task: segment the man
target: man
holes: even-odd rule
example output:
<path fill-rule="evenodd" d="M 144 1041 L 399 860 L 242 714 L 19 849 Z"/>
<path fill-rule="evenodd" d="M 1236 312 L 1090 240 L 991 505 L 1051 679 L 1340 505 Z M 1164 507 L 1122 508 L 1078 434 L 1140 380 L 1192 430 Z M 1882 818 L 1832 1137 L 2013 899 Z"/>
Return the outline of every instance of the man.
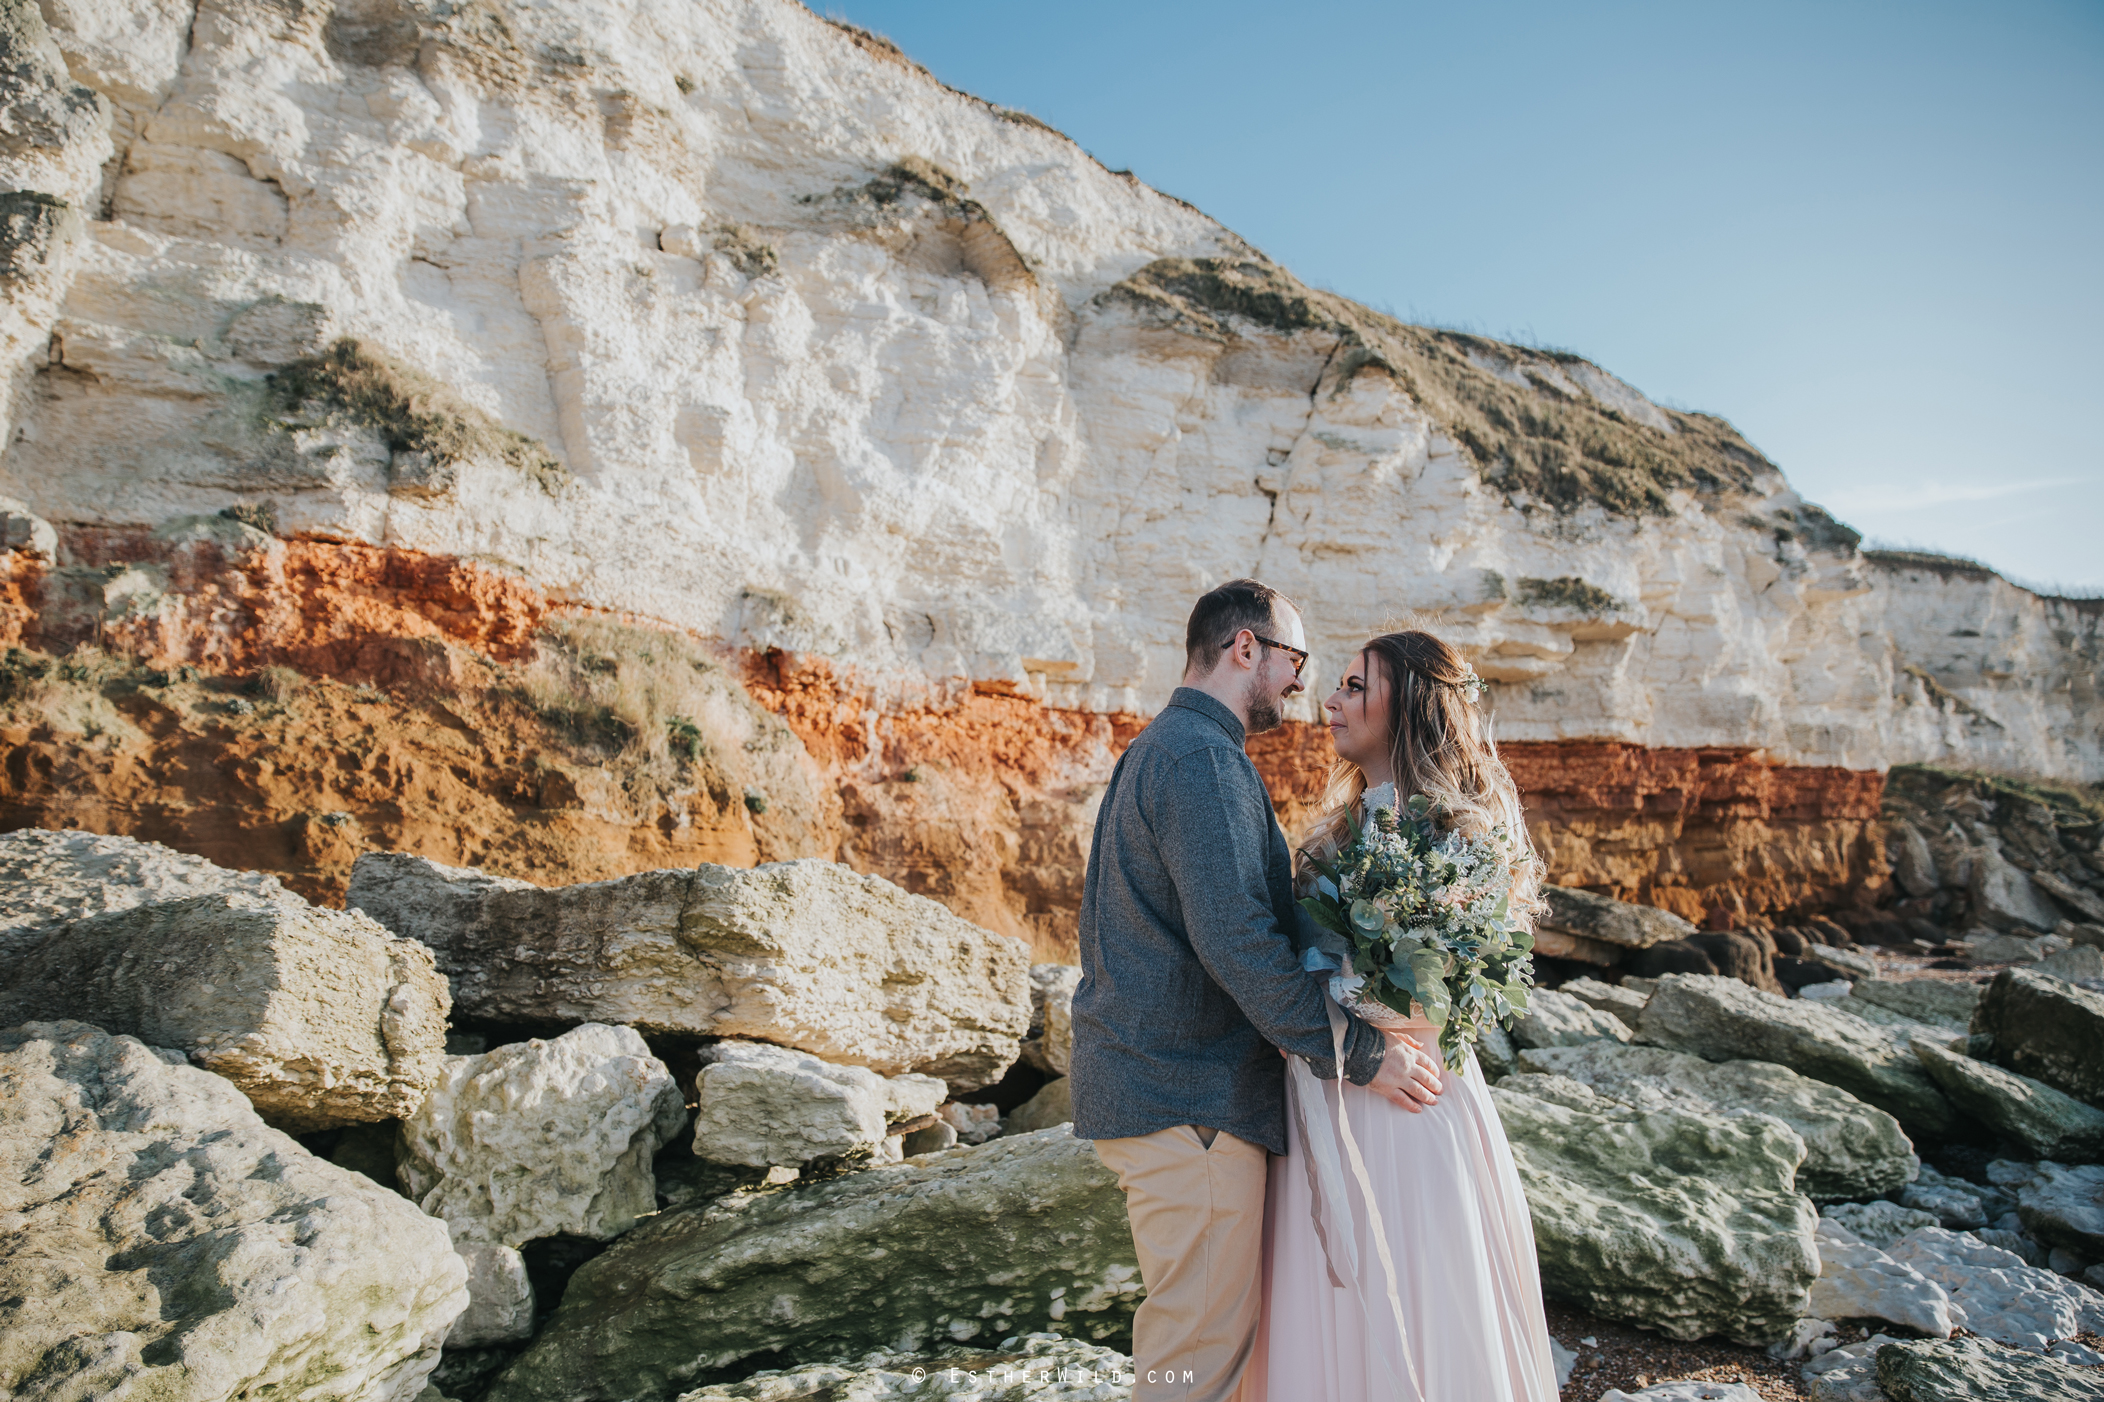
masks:
<path fill-rule="evenodd" d="M 1258 1321 L 1267 1154 L 1285 1154 L 1284 1064 L 1275 1048 L 1307 1057 L 1324 1078 L 1334 1076 L 1332 1030 L 1319 981 L 1303 972 L 1290 932 L 1295 915 L 1290 854 L 1261 781 L 1243 748 L 1246 736 L 1276 727 L 1308 656 L 1298 611 L 1283 595 L 1254 580 L 1239 578 L 1202 596 L 1189 618 L 1183 685 L 1119 760 L 1100 807 L 1086 877 L 1079 932 L 1083 976 L 1073 999 L 1073 1133 L 1091 1140 L 1123 1187 L 1147 1296 L 1135 1318 L 1135 1402 L 1222 1402 L 1235 1396 L 1254 1347 Z M 1435 1102 L 1438 1069 L 1412 1042 L 1347 1016 L 1343 1075 L 1411 1109 Z"/>

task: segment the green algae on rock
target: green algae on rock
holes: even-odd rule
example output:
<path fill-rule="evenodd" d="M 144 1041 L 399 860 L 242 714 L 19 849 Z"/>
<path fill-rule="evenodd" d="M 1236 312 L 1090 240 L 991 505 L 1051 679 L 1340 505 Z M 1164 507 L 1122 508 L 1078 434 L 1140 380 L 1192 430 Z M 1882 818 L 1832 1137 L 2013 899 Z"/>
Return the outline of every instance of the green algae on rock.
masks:
<path fill-rule="evenodd" d="M 1103 1341 L 1124 1335 L 1142 1292 L 1121 1191 L 1090 1145 L 1059 1127 L 868 1171 L 786 1192 L 747 1194 L 649 1220 L 579 1270 L 537 1342 L 492 1385 L 488 1402 L 566 1402 L 666 1395 L 756 1359 L 850 1357 L 879 1347 L 907 1351 L 1050 1328 Z"/>
<path fill-rule="evenodd" d="M 1735 979 L 1703 975 L 1670 975 L 1661 981 L 1641 1016 L 1639 1031 L 1644 1040 L 1716 1061 L 1759 1060 L 1789 1066 L 1801 1075 L 1833 1085 L 1894 1116 L 1908 1131 L 1934 1138 L 1949 1137 L 1959 1126 L 1959 1118 L 1924 1068 L 1902 1045 L 1865 1020 L 1802 1000 L 1789 1000 L 1751 988 Z"/>
<path fill-rule="evenodd" d="M 1590 1086 L 1596 1093 L 1639 1109 L 1667 1106 L 1707 1114 L 1755 1113 L 1771 1115 L 1789 1125 L 1806 1142 L 1806 1160 L 1797 1172 L 1796 1187 L 1816 1202 L 1850 1202 L 1873 1198 L 1905 1186 L 1916 1168 L 1913 1147 L 1894 1118 L 1844 1091 L 1771 1063 L 1745 1060 L 1710 1063 L 1699 1057 L 1662 1048 L 1596 1042 L 1521 1052 L 1523 1070 L 1563 1075 Z"/>
<path fill-rule="evenodd" d="M 1807 1311 L 1810 1286 L 1820 1270 L 1815 1243 L 1816 1209 L 1792 1187 L 1805 1145 L 1793 1130 L 1767 1115 L 1716 1116 L 1663 1107 L 1638 1112 L 1563 1077 L 1523 1074 L 1492 1089 L 1528 1196 L 1545 1294 L 1613 1319 L 1628 1321 L 1683 1341 L 1720 1333 L 1747 1344 L 1780 1340 Z"/>
<path fill-rule="evenodd" d="M 1957 1110 L 2015 1141 L 2036 1158 L 2082 1163 L 2104 1159 L 2104 1113 L 2036 1080 L 1918 1040 L 1913 1049 Z"/>
<path fill-rule="evenodd" d="M 2069 1402 L 2104 1402 L 2104 1371 L 2074 1366 L 2017 1349 L 1998 1348 L 1975 1339 L 1927 1340 L 1887 1343 L 1877 1350 L 1877 1384 L 1891 1402 L 2035 1402 L 2048 1398 Z"/>

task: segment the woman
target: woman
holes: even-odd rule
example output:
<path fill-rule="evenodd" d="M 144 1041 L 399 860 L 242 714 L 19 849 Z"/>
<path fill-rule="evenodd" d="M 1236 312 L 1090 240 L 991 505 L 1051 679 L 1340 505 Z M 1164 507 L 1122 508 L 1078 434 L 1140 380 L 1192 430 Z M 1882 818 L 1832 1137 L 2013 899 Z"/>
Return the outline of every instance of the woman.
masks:
<path fill-rule="evenodd" d="M 1557 1393 L 1527 1205 L 1494 1103 L 1472 1053 L 1462 1071 L 1446 1071 L 1437 1104 L 1412 1112 L 1348 1083 L 1318 1080 L 1297 1064 L 1288 1077 L 1290 1155 L 1272 1162 L 1267 1201 L 1263 1342 L 1257 1364 L 1275 1402 L 1555 1402 Z M 1473 701 L 1481 682 L 1454 649 L 1421 630 L 1375 637 L 1360 653 L 1325 707 L 1337 755 L 1319 813 L 1302 837 L 1299 881 L 1313 883 L 1307 857 L 1334 851 L 1364 811 L 1425 793 L 1454 825 L 1474 835 L 1499 826 L 1517 842 L 1512 909 L 1532 917 L 1539 893 L 1516 792 Z M 1405 1028 L 1436 1058 L 1438 1031 L 1416 1015 Z"/>

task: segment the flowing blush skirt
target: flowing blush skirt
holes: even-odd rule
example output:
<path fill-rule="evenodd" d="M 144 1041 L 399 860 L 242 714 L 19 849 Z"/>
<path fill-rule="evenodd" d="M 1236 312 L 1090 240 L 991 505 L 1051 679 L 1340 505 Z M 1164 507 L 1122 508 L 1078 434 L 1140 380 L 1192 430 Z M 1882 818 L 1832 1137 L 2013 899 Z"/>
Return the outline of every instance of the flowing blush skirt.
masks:
<path fill-rule="evenodd" d="M 1271 1159 L 1266 1205 L 1264 1282 L 1259 1346 L 1240 1402 L 1360 1402 L 1555 1402 L 1558 1397 L 1528 1210 L 1505 1133 L 1480 1069 L 1472 1055 L 1463 1073 L 1448 1072 L 1438 1105 L 1415 1115 L 1356 1085 L 1318 1081 L 1298 1068 L 1288 1076 L 1290 1155 Z M 1328 1180 L 1345 1201 L 1327 1204 L 1327 1231 L 1352 1239 L 1327 1250 L 1314 1213 L 1310 1134 L 1337 1136 L 1328 1162 L 1342 1169 Z M 1340 1101 L 1374 1196 L 1371 1213 L 1338 1130 Z M 1393 1270 L 1393 1297 L 1372 1224 L 1379 1220 Z M 1324 1099 L 1319 1108 L 1300 1100 L 1312 1094 Z"/>

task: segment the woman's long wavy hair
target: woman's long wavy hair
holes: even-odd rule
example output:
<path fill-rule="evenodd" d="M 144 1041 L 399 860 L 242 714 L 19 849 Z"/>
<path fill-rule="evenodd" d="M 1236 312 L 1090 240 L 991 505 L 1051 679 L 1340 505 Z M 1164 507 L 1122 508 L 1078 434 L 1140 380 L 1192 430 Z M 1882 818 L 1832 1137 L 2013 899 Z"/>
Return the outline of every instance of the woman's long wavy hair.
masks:
<path fill-rule="evenodd" d="M 1422 630 L 1408 629 L 1377 635 L 1361 649 L 1369 669 L 1378 667 L 1388 684 L 1387 726 L 1399 800 L 1421 793 L 1431 800 L 1443 826 L 1473 837 L 1501 827 L 1515 855 L 1510 911 L 1529 926 L 1546 907 L 1540 898 L 1541 872 L 1531 845 L 1515 783 L 1499 757 L 1487 722 L 1464 688 L 1473 675 L 1464 659 L 1450 645 Z M 1309 855 L 1324 855 L 1341 847 L 1349 830 L 1348 819 L 1364 820 L 1359 807 L 1368 782 L 1358 765 L 1340 758 L 1332 765 L 1317 812 L 1302 831 L 1296 865 L 1306 874 Z"/>

